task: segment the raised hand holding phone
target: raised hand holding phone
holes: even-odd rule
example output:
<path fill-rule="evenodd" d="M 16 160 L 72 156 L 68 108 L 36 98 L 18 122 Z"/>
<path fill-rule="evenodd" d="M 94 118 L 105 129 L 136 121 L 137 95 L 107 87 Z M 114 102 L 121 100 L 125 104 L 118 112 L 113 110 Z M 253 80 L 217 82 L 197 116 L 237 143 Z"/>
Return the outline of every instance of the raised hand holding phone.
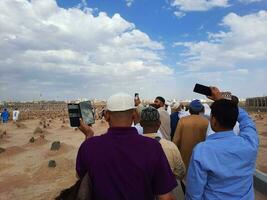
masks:
<path fill-rule="evenodd" d="M 216 101 L 222 99 L 223 99 L 222 93 L 220 91 L 217 87 L 210 87 L 211 91 L 211 95 L 206 97 L 208 97 L 208 98 L 214 101 Z"/>
<path fill-rule="evenodd" d="M 91 125 L 89 125 L 85 124 L 81 118 L 79 119 L 80 123 L 79 127 L 78 127 L 81 132 L 85 135 L 85 139 L 86 139 L 90 138 L 94 136 L 94 132 Z"/>

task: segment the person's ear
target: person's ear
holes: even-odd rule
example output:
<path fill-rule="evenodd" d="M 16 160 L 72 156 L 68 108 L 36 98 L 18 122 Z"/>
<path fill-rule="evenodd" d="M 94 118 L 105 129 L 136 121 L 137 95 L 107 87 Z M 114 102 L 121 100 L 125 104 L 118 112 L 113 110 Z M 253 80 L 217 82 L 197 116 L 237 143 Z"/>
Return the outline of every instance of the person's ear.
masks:
<path fill-rule="evenodd" d="M 210 120 L 211 129 L 215 132 L 216 132 L 217 124 L 217 122 L 214 116 L 211 115 Z"/>

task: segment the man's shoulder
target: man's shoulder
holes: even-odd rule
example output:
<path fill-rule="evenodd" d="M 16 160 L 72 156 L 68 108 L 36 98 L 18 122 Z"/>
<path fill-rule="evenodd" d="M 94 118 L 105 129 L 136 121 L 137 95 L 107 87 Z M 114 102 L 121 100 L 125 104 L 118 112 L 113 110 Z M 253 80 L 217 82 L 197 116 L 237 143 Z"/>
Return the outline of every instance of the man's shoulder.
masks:
<path fill-rule="evenodd" d="M 178 149 L 176 145 L 171 141 L 167 140 L 163 138 L 160 140 L 160 144 L 161 144 L 163 149 L 166 148 L 170 149 L 171 150 L 176 151 L 177 150 L 178 152 Z"/>
<path fill-rule="evenodd" d="M 106 133 L 98 136 L 94 136 L 90 138 L 85 140 L 81 145 L 82 146 L 91 146 L 96 145 L 105 141 L 106 141 L 107 137 L 107 134 Z"/>

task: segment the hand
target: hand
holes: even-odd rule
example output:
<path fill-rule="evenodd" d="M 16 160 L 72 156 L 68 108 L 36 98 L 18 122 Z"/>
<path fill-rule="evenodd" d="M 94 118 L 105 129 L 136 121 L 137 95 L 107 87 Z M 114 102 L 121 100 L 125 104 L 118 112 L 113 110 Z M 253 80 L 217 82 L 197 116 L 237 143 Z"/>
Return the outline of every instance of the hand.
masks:
<path fill-rule="evenodd" d="M 85 124 L 81 118 L 80 121 L 80 126 L 77 128 L 81 129 L 79 130 L 84 133 L 85 137 L 85 139 L 86 139 L 90 138 L 94 136 L 94 132 L 90 125 Z"/>
<path fill-rule="evenodd" d="M 211 89 L 211 93 L 212 95 L 211 96 L 207 96 L 208 98 L 214 101 L 216 101 L 222 99 L 223 99 L 223 97 L 220 91 L 217 87 L 210 87 Z"/>

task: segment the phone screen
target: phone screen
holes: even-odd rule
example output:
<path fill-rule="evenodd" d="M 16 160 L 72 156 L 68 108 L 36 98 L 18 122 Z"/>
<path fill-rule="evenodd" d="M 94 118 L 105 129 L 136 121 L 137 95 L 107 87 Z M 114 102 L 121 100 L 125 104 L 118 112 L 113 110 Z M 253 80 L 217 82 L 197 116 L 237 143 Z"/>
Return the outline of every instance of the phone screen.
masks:
<path fill-rule="evenodd" d="M 210 87 L 199 84 L 196 84 L 193 91 L 197 93 L 202 94 L 207 96 L 211 96 L 211 91 Z"/>
<path fill-rule="evenodd" d="M 79 118 L 81 117 L 79 108 L 79 104 L 68 104 L 68 110 L 70 121 L 71 128 L 72 127 L 78 127 L 80 125 Z"/>
<path fill-rule="evenodd" d="M 94 118 L 94 114 L 92 106 L 90 101 L 86 101 L 84 102 L 80 102 L 79 107 L 80 105 L 80 110 L 83 121 L 86 124 L 94 124 L 95 122 Z"/>

